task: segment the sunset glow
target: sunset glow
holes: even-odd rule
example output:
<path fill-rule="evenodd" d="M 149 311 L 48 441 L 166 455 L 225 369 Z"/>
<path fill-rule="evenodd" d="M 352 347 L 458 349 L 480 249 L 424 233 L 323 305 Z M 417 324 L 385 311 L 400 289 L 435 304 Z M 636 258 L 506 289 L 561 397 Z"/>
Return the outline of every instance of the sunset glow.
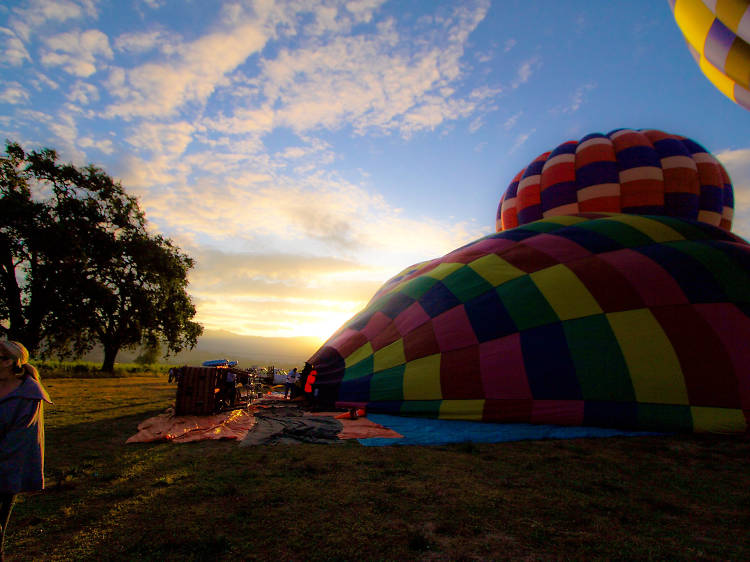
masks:
<path fill-rule="evenodd" d="M 735 233 L 750 236 L 750 113 L 727 99 L 706 80 L 690 56 L 667 2 L 555 2 L 334 0 L 258 2 L 215 2 L 10 0 L 0 10 L 3 34 L 0 91 L 0 134 L 29 148 L 54 147 L 63 161 L 101 166 L 138 197 L 152 229 L 167 236 L 196 260 L 188 288 L 204 328 L 248 335 L 327 337 L 368 302 L 383 282 L 409 265 L 440 256 L 492 231 L 499 197 L 518 170 L 549 147 L 591 132 L 621 128 L 657 128 L 695 138 L 725 163 L 735 185 Z"/>

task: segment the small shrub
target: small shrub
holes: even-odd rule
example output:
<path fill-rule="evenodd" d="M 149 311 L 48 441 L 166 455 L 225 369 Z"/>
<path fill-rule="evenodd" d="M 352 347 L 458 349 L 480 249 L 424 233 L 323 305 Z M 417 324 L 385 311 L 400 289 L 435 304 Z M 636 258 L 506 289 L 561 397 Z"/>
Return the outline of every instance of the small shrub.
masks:
<path fill-rule="evenodd" d="M 120 363 L 116 364 L 112 373 L 101 371 L 101 364 L 92 362 L 76 361 L 42 360 L 36 361 L 30 361 L 37 367 L 43 379 L 66 378 L 119 378 L 133 376 L 161 376 L 166 374 L 172 366 L 164 364 L 150 364 Z"/>

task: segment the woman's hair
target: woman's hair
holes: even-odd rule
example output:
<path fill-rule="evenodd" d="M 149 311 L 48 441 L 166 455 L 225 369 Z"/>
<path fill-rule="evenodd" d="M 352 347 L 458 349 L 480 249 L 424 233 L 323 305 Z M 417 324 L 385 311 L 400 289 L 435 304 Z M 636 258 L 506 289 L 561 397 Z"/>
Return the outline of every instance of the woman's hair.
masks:
<path fill-rule="evenodd" d="M 37 369 L 32 365 L 28 363 L 29 357 L 29 352 L 20 342 L 8 340 L 2 340 L 0 343 L 0 350 L 8 356 L 14 359 L 13 371 L 19 379 L 27 375 L 39 380 L 39 375 Z"/>

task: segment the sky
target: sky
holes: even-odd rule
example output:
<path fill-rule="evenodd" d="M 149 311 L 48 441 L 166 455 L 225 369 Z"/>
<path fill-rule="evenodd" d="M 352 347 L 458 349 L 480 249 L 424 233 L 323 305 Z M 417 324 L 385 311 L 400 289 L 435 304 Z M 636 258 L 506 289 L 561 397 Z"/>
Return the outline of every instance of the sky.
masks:
<path fill-rule="evenodd" d="M 750 239 L 750 114 L 717 91 L 695 65 L 666 0 L 591 1 L 521 0 L 259 0 L 255 1 L 151 0 L 5 0 L 0 8 L 0 137 L 20 143 L 25 149 L 54 148 L 62 161 L 100 166 L 139 199 L 152 231 L 168 236 L 195 261 L 188 290 L 204 329 L 267 337 L 314 336 L 324 340 L 367 303 L 379 286 L 411 264 L 437 257 L 493 231 L 499 197 L 515 174 L 543 152 L 593 132 L 606 133 L 616 128 L 657 129 L 693 138 L 718 157 L 732 177 L 736 202 L 734 232 Z"/>

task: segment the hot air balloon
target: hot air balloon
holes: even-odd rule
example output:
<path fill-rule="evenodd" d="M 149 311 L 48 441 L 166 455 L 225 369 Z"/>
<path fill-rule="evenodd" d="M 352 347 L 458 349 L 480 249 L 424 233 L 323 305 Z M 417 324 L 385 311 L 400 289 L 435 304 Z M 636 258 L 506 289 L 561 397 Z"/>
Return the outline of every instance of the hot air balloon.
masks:
<path fill-rule="evenodd" d="M 691 53 L 706 77 L 724 94 L 742 107 L 750 110 L 750 0 L 669 0 L 675 19 L 687 42 Z"/>
<path fill-rule="evenodd" d="M 440 258 L 414 265 L 385 283 L 366 307 L 333 335 L 309 361 L 318 372 L 313 392 L 325 406 L 365 407 L 368 412 L 468 420 L 595 426 L 666 431 L 747 432 L 750 408 L 750 245 L 725 230 L 702 221 L 677 217 L 606 213 L 584 213 L 575 215 L 553 216 L 481 238 Z"/>
<path fill-rule="evenodd" d="M 618 129 L 605 135 L 598 133 L 590 134 L 577 141 L 568 141 L 549 152 L 543 153 L 517 174 L 501 197 L 496 216 L 496 230 L 500 231 L 552 216 L 589 212 L 617 212 L 650 215 L 661 215 L 695 219 L 730 231 L 732 222 L 734 202 L 731 183 L 724 167 L 698 143 L 690 139 L 656 130 Z"/>

